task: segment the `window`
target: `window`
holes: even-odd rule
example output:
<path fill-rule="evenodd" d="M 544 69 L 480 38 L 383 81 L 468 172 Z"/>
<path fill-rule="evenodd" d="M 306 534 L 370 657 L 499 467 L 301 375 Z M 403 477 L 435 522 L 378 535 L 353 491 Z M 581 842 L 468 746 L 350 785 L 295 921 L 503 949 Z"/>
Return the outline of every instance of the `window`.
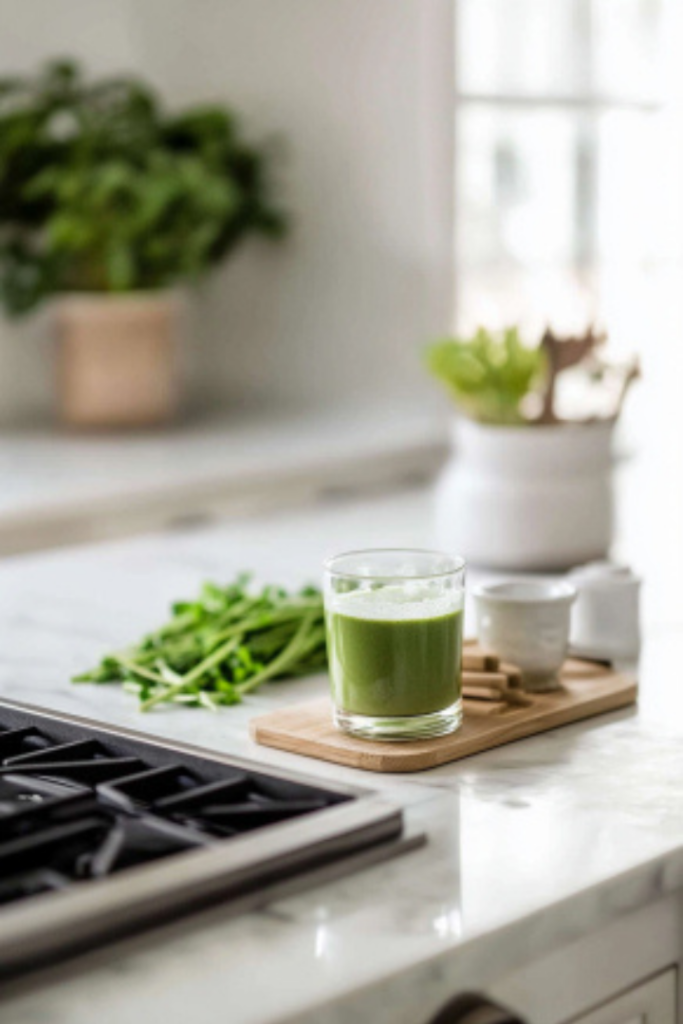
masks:
<path fill-rule="evenodd" d="M 616 344 L 630 350 L 638 347 L 644 330 L 652 331 L 651 312 L 665 267 L 683 258 L 683 118 L 680 101 L 680 0 L 456 0 L 456 321 L 458 329 L 515 322 L 534 332 L 549 323 L 560 330 L 580 330 L 594 320 L 606 326 Z"/>

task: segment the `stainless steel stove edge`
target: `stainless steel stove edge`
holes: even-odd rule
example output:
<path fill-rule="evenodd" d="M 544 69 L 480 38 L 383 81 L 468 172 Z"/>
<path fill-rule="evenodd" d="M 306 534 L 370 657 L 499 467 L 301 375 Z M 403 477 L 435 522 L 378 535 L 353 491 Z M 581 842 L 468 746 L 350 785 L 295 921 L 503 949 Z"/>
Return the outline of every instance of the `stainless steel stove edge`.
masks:
<path fill-rule="evenodd" d="M 288 781 L 326 789 L 341 795 L 362 798 L 375 795 L 375 791 L 366 787 L 348 785 L 332 780 L 323 780 L 302 772 L 286 770 L 281 768 L 210 748 L 187 744 L 168 738 L 111 724 L 103 720 L 88 718 L 3 698 L 0 702 L 0 714 L 3 708 L 20 711 L 49 723 L 59 722 L 93 731 L 103 732 L 110 736 L 140 742 L 166 753 L 175 753 L 207 760 L 253 772 L 259 772 Z"/>
<path fill-rule="evenodd" d="M 129 933 L 145 925 L 160 923 L 183 912 L 201 909 L 220 899 L 228 901 L 265 889 L 300 872 L 315 872 L 334 860 L 352 859 L 372 847 L 391 857 L 403 834 L 403 816 L 400 808 L 370 790 L 327 783 L 299 773 L 292 773 L 197 747 L 170 742 L 89 719 L 49 711 L 19 702 L 1 701 L 0 706 L 20 710 L 48 723 L 58 721 L 157 746 L 166 753 L 186 754 L 314 786 L 356 798 L 309 815 L 272 826 L 206 848 L 180 853 L 167 860 L 139 866 L 90 884 L 46 894 L 4 908 L 0 916 L 0 977 L 67 955 L 71 951 L 87 948 L 89 943 Z"/>

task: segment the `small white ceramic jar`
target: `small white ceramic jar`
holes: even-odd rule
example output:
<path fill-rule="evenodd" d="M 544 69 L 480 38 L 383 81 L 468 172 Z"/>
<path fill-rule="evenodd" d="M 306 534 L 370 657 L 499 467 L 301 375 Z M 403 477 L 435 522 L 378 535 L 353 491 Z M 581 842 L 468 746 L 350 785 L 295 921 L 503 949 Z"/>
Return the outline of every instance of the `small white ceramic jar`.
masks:
<path fill-rule="evenodd" d="M 639 606 L 640 581 L 629 568 L 608 562 L 594 562 L 576 569 L 568 576 L 578 593 L 577 601 L 572 611 L 572 617 L 570 641 L 572 652 L 580 656 L 609 660 L 632 660 L 638 657 L 640 646 Z"/>
<path fill-rule="evenodd" d="M 576 589 L 568 582 L 518 581 L 479 586 L 474 592 L 479 639 L 483 646 L 492 650 L 504 660 L 516 664 L 522 671 L 524 689 L 537 692 L 555 689 L 559 686 L 558 673 L 567 655 L 569 640 L 571 606 L 576 596 Z"/>

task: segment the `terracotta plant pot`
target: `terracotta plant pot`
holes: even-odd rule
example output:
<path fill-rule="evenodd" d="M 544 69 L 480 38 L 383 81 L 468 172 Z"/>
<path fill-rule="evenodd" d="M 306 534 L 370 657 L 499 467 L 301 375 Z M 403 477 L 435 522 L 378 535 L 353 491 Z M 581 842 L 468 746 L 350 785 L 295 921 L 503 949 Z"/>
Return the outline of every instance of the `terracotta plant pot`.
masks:
<path fill-rule="evenodd" d="M 63 422 L 71 426 L 97 428 L 130 428 L 165 423 L 173 417 L 178 405 L 178 379 L 176 363 L 176 337 L 179 315 L 179 304 L 176 295 L 165 292 L 124 295 L 76 294 L 61 299 L 56 308 L 58 339 L 58 399 L 60 416 Z"/>

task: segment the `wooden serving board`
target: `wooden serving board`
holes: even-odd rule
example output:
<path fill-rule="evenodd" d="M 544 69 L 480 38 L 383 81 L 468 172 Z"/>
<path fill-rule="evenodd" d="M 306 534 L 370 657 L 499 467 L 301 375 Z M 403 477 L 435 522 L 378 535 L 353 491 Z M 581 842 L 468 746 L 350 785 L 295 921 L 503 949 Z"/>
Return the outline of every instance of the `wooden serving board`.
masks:
<path fill-rule="evenodd" d="M 422 771 L 551 729 L 620 708 L 635 702 L 637 698 L 637 683 L 634 679 L 594 663 L 571 659 L 566 662 L 561 673 L 562 687 L 554 692 L 533 695 L 533 703 L 528 707 L 490 705 L 493 711 L 484 715 L 472 707 L 474 701 L 464 701 L 464 715 L 462 727 L 451 735 L 429 740 L 388 742 L 364 740 L 342 733 L 333 725 L 330 699 L 324 698 L 275 711 L 254 719 L 251 724 L 251 736 L 257 743 L 286 751 L 369 771 L 392 773 Z"/>

